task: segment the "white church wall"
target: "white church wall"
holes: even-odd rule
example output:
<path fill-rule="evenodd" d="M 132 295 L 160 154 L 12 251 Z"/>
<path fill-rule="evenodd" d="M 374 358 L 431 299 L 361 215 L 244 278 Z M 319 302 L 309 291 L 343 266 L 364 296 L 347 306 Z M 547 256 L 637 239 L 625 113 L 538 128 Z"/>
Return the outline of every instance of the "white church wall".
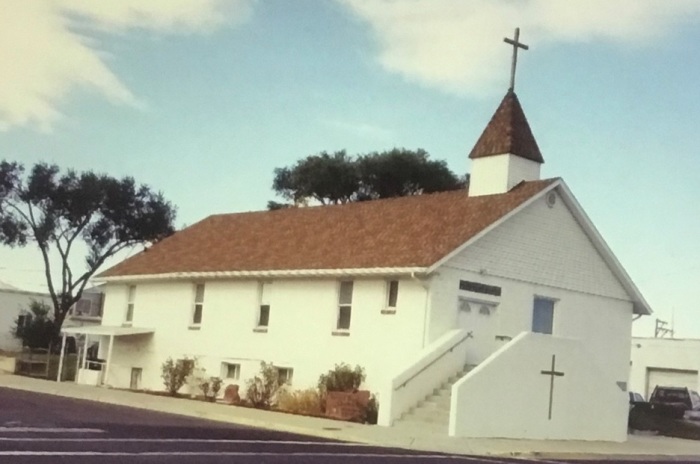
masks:
<path fill-rule="evenodd" d="M 428 332 L 432 341 L 448 330 L 462 328 L 473 332 L 468 363 L 477 364 L 496 349 L 521 332 L 531 330 L 534 298 L 541 297 L 554 300 L 553 333 L 558 336 L 586 339 L 599 348 L 592 348 L 598 357 L 614 365 L 620 381 L 627 381 L 632 317 L 632 304 L 620 284 L 608 268 L 560 198 L 551 209 L 542 198 L 508 220 L 441 266 L 432 282 Z M 476 302 L 476 309 L 484 302 L 492 308 L 490 316 L 459 319 L 459 299 Z M 461 290 L 460 280 L 498 287 L 501 292 L 500 296 Z"/>
<path fill-rule="evenodd" d="M 553 207 L 548 206 L 546 198 L 541 198 L 500 225 L 446 263 L 451 267 L 493 276 L 513 279 L 619 299 L 629 299 L 628 295 L 557 193 L 552 192 L 556 197 Z"/>
<path fill-rule="evenodd" d="M 192 327 L 191 321 L 194 299 L 194 282 L 145 282 L 136 285 L 132 326 L 154 328 L 155 333 L 136 347 L 130 336 L 116 338 L 109 383 L 116 387 L 128 388 L 131 367 L 142 367 L 142 387 L 161 391 L 160 366 L 167 357 L 196 357 L 208 376 L 222 375 L 222 361 L 240 365 L 240 379 L 226 381 L 244 386 L 245 380 L 259 373 L 260 361 L 271 361 L 277 366 L 293 369 L 292 388 L 314 387 L 320 375 L 341 362 L 363 365 L 367 373 L 366 387 L 375 392 L 392 373 L 392 367 L 406 365 L 422 348 L 426 301 L 425 290 L 420 283 L 412 279 L 400 279 L 396 311 L 392 314 L 381 314 L 386 308 L 387 281 L 383 279 L 354 279 L 351 325 L 347 336 L 335 334 L 338 308 L 338 280 L 289 279 L 271 281 L 265 290 L 269 292 L 270 314 L 267 332 L 256 331 L 259 303 L 259 285 L 257 281 L 206 281 L 202 322 L 199 327 Z M 128 295 L 128 285 L 108 284 L 107 289 L 103 325 L 121 325 L 124 321 Z"/>
<path fill-rule="evenodd" d="M 629 390 L 643 394 L 646 400 L 653 389 L 653 385 L 648 385 L 649 370 L 664 371 L 670 374 L 676 373 L 681 375 L 685 373 L 687 378 L 692 378 L 694 373 L 696 381 L 690 387 L 700 391 L 700 384 L 698 380 L 700 369 L 700 339 L 675 339 L 634 337 L 631 342 L 631 362 L 629 384 Z M 668 386 L 684 386 L 682 385 L 664 385 Z"/>
<path fill-rule="evenodd" d="M 554 439 L 624 441 L 627 435 L 627 394 L 617 385 L 617 371 L 604 363 L 599 363 L 589 350 L 592 344 L 587 341 L 532 333 L 522 333 L 453 385 L 449 432 L 451 436 L 474 437 L 496 437 L 522 439 Z M 552 355 L 555 355 L 555 371 L 564 375 L 553 377 L 542 372 L 552 370 Z"/>

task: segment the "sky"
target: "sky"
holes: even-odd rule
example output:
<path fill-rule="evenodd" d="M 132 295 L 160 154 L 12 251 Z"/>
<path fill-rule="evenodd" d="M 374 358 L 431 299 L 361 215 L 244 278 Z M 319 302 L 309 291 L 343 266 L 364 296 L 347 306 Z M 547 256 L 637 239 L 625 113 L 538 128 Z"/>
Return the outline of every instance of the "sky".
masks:
<path fill-rule="evenodd" d="M 460 174 L 469 171 L 468 154 L 508 88 L 512 48 L 502 42 L 518 27 L 529 51 L 520 51 L 515 88 L 545 160 L 542 176 L 563 178 L 656 313 L 633 323 L 635 335 L 652 336 L 655 317 L 674 324 L 677 337 L 700 337 L 700 205 L 698 131 L 700 119 L 700 2 L 693 0 L 262 0 L 32 0 L 3 0 L 0 30 L 0 158 L 30 165 L 39 162 L 133 178 L 161 192 L 178 207 L 177 227 L 192 224 L 211 214 L 265 209 L 268 200 L 277 199 L 271 187 L 274 170 L 321 151 L 347 150 L 351 155 L 395 148 L 422 148 Z M 31 246 L 24 249 L 0 248 L 0 280 L 27 290 L 46 290 L 39 250 Z"/>

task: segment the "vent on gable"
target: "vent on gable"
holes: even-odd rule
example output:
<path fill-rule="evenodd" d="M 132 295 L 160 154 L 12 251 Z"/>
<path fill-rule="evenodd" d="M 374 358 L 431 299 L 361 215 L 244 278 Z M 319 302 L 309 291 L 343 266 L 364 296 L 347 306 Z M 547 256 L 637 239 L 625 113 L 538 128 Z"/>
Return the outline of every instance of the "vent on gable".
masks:
<path fill-rule="evenodd" d="M 546 203 L 549 208 L 553 208 L 556 203 L 557 197 L 555 193 L 553 192 L 549 192 L 546 196 Z"/>

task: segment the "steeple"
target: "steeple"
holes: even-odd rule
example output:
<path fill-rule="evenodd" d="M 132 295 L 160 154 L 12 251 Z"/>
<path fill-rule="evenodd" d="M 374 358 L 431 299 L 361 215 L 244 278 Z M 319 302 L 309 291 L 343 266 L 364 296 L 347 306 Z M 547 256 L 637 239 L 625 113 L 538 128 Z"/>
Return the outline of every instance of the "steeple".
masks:
<path fill-rule="evenodd" d="M 540 167 L 544 160 L 536 142 L 514 89 L 515 68 L 518 47 L 527 50 L 527 46 L 519 42 L 519 29 L 516 29 L 515 40 L 504 39 L 514 47 L 510 86 L 506 94 L 469 155 L 472 162 L 469 191 L 470 196 L 505 193 L 521 181 L 540 180 Z"/>
<path fill-rule="evenodd" d="M 469 158 L 473 159 L 509 153 L 530 160 L 540 163 L 545 163 L 526 118 L 517 96 L 513 90 L 509 90 L 502 101 L 470 153 Z"/>

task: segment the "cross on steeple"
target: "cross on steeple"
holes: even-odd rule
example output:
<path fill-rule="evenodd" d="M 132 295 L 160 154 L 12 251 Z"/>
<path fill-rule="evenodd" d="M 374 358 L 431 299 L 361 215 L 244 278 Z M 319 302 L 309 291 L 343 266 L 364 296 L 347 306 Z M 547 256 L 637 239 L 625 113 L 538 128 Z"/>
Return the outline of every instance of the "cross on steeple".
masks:
<path fill-rule="evenodd" d="M 513 46 L 513 54 L 512 59 L 511 74 L 510 85 L 509 90 L 514 90 L 515 76 L 517 61 L 518 48 L 521 48 L 525 50 L 529 50 L 529 46 L 519 42 L 520 28 L 515 29 L 514 39 L 504 38 L 504 42 L 505 42 Z"/>

